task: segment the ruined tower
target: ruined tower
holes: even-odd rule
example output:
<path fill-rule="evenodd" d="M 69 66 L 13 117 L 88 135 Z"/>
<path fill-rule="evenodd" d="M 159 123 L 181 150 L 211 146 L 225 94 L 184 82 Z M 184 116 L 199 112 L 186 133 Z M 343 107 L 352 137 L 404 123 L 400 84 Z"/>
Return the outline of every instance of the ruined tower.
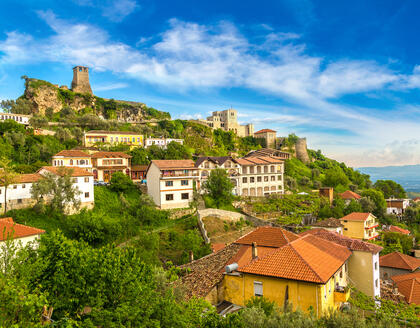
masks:
<path fill-rule="evenodd" d="M 89 81 L 89 68 L 84 66 L 75 66 L 73 69 L 73 80 L 71 86 L 72 91 L 80 93 L 86 93 L 93 94 L 92 91 Z"/>

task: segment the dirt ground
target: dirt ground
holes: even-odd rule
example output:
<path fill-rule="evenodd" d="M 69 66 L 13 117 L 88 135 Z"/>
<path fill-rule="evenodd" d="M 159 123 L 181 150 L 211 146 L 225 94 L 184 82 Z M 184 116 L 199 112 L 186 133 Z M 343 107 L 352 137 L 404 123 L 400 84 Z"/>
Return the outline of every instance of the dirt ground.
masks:
<path fill-rule="evenodd" d="M 207 231 L 207 232 L 212 244 L 215 243 L 230 243 L 236 240 L 245 234 L 253 230 L 253 227 L 245 224 L 240 227 L 231 222 L 222 220 L 222 219 L 215 217 L 207 217 L 203 218 L 203 222 Z"/>

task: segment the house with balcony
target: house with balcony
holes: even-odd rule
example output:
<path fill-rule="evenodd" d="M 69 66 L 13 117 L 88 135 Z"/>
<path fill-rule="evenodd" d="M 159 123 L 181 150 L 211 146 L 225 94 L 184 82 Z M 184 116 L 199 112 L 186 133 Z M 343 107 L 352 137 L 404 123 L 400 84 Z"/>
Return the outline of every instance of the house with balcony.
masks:
<path fill-rule="evenodd" d="M 142 147 L 144 140 L 142 135 L 136 132 L 126 131 L 115 131 L 95 130 L 85 132 L 84 137 L 84 147 L 90 147 L 94 146 L 99 143 L 102 144 L 107 144 L 111 145 L 120 144 L 124 144 L 132 146 Z"/>
<path fill-rule="evenodd" d="M 369 240 L 376 239 L 379 235 L 376 229 L 379 224 L 376 220 L 376 218 L 373 214 L 369 213 L 353 212 L 341 218 L 340 222 L 343 226 L 343 235 L 352 238 L 360 239 L 365 240 Z"/>
<path fill-rule="evenodd" d="M 410 199 L 402 199 L 390 198 L 386 200 L 387 207 L 386 212 L 388 214 L 393 214 L 398 216 L 402 216 L 404 213 L 406 209 L 410 204 Z"/>
<path fill-rule="evenodd" d="M 146 175 L 148 194 L 151 196 L 157 207 L 162 209 L 183 208 L 188 208 L 193 198 L 193 194 L 195 181 L 199 179 L 199 171 L 192 160 L 152 160 L 147 169 Z"/>
<path fill-rule="evenodd" d="M 117 172 L 121 172 L 129 176 L 131 171 L 131 156 L 123 152 L 116 152 L 100 151 L 92 154 L 92 172 L 96 181 L 110 182 L 113 173 Z"/>
<path fill-rule="evenodd" d="M 205 257 L 181 266 L 189 269 L 188 274 L 180 278 L 175 284 L 184 287 L 186 298 L 197 297 L 203 297 L 212 304 L 216 305 L 221 302 L 242 308 L 251 297 L 264 297 L 282 307 L 289 304 L 295 309 L 300 309 L 307 312 L 314 311 L 315 315 L 319 316 L 331 309 L 337 309 L 350 298 L 350 294 L 347 285 L 348 261 L 352 253 L 345 247 L 312 235 L 300 236 L 281 228 L 273 227 L 260 227 L 240 238 L 231 244 Z"/>
<path fill-rule="evenodd" d="M 63 150 L 53 156 L 51 162 L 52 166 L 80 167 L 86 169 L 91 172 L 92 170 L 92 164 L 91 155 L 80 150 Z"/>
<path fill-rule="evenodd" d="M 345 246 L 352 254 L 349 259 L 347 268 L 348 274 L 348 279 L 352 285 L 370 297 L 380 297 L 380 260 L 379 256 L 380 252 L 383 248 L 375 244 L 357 239 L 347 237 L 335 232 L 319 228 L 315 228 L 306 231 L 300 234 L 302 236 L 310 234 L 329 241 L 337 245 Z"/>

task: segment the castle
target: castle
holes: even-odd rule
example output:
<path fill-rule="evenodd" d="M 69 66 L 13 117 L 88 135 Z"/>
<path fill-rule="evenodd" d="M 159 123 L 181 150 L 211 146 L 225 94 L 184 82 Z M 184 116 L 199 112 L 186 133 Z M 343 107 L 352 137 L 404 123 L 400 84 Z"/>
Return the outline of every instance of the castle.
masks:
<path fill-rule="evenodd" d="M 74 67 L 73 68 L 73 78 L 71 86 L 72 91 L 80 93 L 88 93 L 93 95 L 89 80 L 89 68 L 84 66 L 76 66 Z"/>

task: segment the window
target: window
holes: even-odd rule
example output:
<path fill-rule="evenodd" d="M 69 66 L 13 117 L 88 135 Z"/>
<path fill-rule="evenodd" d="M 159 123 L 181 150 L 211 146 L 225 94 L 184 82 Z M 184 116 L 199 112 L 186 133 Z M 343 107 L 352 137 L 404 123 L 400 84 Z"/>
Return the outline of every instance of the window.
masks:
<path fill-rule="evenodd" d="M 264 182 L 268 182 L 269 181 L 268 177 L 269 178 L 268 176 L 264 176 Z"/>
<path fill-rule="evenodd" d="M 254 168 L 252 165 L 249 169 L 249 173 L 253 174 L 254 172 Z"/>
<path fill-rule="evenodd" d="M 263 283 L 261 282 L 254 281 L 254 296 L 263 296 Z"/>
<path fill-rule="evenodd" d="M 111 144 L 113 141 L 113 137 L 110 138 Z"/>
<path fill-rule="evenodd" d="M 173 186 L 173 181 L 166 181 L 165 183 L 165 187 L 166 186 L 168 187 Z"/>
<path fill-rule="evenodd" d="M 243 177 L 242 179 L 242 183 L 247 183 L 247 177 Z"/>
<path fill-rule="evenodd" d="M 379 282 L 377 278 L 375 281 L 375 287 L 378 288 L 379 286 Z"/>
<path fill-rule="evenodd" d="M 349 230 L 347 229 L 349 228 L 344 228 L 345 231 Z"/>
<path fill-rule="evenodd" d="M 275 181 L 275 176 L 271 176 L 271 181 Z"/>
<path fill-rule="evenodd" d="M 20 204 L 22 203 L 22 199 L 17 199 L 17 203 Z"/>
<path fill-rule="evenodd" d="M 73 183 L 77 183 L 78 182 L 77 178 L 74 178 L 72 179 Z"/>
<path fill-rule="evenodd" d="M 181 180 L 181 186 L 188 186 L 189 182 L 188 180 Z"/>
<path fill-rule="evenodd" d="M 378 264 L 376 261 L 374 265 L 375 271 L 378 270 Z"/>
<path fill-rule="evenodd" d="M 85 192 L 85 198 L 89 198 L 89 192 Z"/>
<path fill-rule="evenodd" d="M 73 161 L 74 160 L 70 159 L 70 165 L 73 165 Z"/>
<path fill-rule="evenodd" d="M 189 193 L 182 193 L 181 195 L 181 199 L 184 200 L 188 200 L 189 198 Z"/>
<path fill-rule="evenodd" d="M 172 201 L 174 198 L 173 194 L 166 194 L 166 201 Z"/>
<path fill-rule="evenodd" d="M 135 140 L 135 137 L 132 137 L 132 141 L 134 144 Z"/>
<path fill-rule="evenodd" d="M 343 221 L 346 223 L 349 221 L 345 220 Z"/>
<path fill-rule="evenodd" d="M 279 182 L 282 178 L 282 176 L 280 175 L 278 175 L 278 180 Z"/>
<path fill-rule="evenodd" d="M 343 279 L 343 270 L 340 270 L 339 276 L 341 280 L 342 277 Z"/>
<path fill-rule="evenodd" d="M 250 183 L 254 183 L 255 181 L 255 177 L 250 177 Z"/>
<path fill-rule="evenodd" d="M 26 187 L 26 185 L 24 183 L 22 186 L 22 189 L 25 189 Z"/>
<path fill-rule="evenodd" d="M 13 189 L 17 189 L 17 185 L 13 185 Z"/>
<path fill-rule="evenodd" d="M 205 168 L 209 168 L 209 162 L 205 162 L 204 166 Z"/>
<path fill-rule="evenodd" d="M 260 176 L 257 177 L 257 182 L 262 182 L 262 177 Z"/>
<path fill-rule="evenodd" d="M 117 143 L 119 139 L 118 138 L 117 136 L 115 139 Z"/>
<path fill-rule="evenodd" d="M 84 180 L 85 183 L 88 183 L 89 181 L 89 177 L 85 177 Z"/>

